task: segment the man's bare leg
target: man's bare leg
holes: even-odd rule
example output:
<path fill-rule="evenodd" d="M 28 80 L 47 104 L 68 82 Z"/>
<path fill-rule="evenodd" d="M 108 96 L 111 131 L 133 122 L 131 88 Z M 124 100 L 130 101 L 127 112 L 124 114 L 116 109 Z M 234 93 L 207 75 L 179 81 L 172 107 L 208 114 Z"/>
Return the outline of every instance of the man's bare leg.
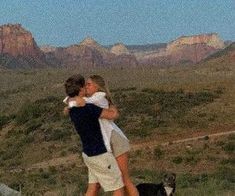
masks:
<path fill-rule="evenodd" d="M 124 196 L 124 188 L 123 187 L 114 191 L 113 192 L 113 196 Z"/>
<path fill-rule="evenodd" d="M 100 187 L 99 183 L 89 183 L 88 186 L 85 196 L 98 196 L 98 194 Z"/>

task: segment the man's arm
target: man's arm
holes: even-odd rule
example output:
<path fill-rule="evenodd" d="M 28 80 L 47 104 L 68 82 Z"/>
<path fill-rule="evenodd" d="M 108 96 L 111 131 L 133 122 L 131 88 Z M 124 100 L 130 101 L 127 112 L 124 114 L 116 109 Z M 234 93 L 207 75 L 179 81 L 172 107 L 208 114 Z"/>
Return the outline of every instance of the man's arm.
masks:
<path fill-rule="evenodd" d="M 119 114 L 117 108 L 115 106 L 111 106 L 107 109 L 103 109 L 101 114 L 100 117 L 101 118 L 107 119 L 109 120 L 113 120 L 118 118 L 119 116 Z"/>

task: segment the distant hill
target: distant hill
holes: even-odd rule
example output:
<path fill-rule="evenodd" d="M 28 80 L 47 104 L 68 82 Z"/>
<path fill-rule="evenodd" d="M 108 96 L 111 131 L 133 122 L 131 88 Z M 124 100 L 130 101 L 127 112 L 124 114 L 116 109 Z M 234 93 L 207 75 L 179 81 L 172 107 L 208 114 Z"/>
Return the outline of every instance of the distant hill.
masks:
<path fill-rule="evenodd" d="M 141 45 L 126 45 L 123 43 L 117 43 L 111 46 L 103 46 L 91 37 L 85 38 L 82 42 L 65 47 L 55 47 L 46 45 L 39 48 L 31 33 L 23 28 L 20 24 L 8 24 L 0 26 L 0 66 L 8 68 L 32 68 L 55 67 L 80 67 L 92 69 L 98 67 L 134 67 L 159 66 L 163 67 L 175 65 L 188 64 L 195 64 L 205 59 L 209 56 L 225 48 L 230 42 L 221 40 L 218 34 L 214 33 L 188 36 L 182 36 L 174 40 L 167 43 L 161 43 Z"/>
<path fill-rule="evenodd" d="M 161 48 L 166 48 L 167 44 L 168 43 L 155 43 L 157 44 L 152 44 L 136 45 L 125 45 L 128 50 L 132 53 L 139 52 L 147 52 L 157 50 Z M 109 49 L 110 49 L 114 46 L 113 45 L 109 45 L 107 46 L 103 46 Z"/>
<path fill-rule="evenodd" d="M 207 57 L 204 61 L 205 61 L 218 58 L 220 57 L 227 56 L 229 58 L 235 57 L 235 42 L 232 42 L 232 43 L 222 50 L 219 51 Z"/>
<path fill-rule="evenodd" d="M 138 63 L 135 56 L 131 54 L 127 51 L 123 53 L 120 49 L 120 52 L 117 45 L 112 51 L 102 46 L 93 39 L 91 38 L 85 38 L 80 44 L 73 45 L 66 47 L 62 47 L 56 48 L 52 50 L 48 47 L 42 49 L 46 56 L 46 60 L 52 64 L 54 63 L 54 66 L 59 65 L 59 67 L 81 67 L 91 69 L 89 68 L 102 67 L 127 67 L 125 66 L 133 67 L 137 67 Z M 122 49 L 125 47 L 124 44 Z"/>
<path fill-rule="evenodd" d="M 225 47 L 224 43 L 216 33 L 211 33 L 209 34 L 204 34 L 188 36 L 182 36 L 173 41 L 169 42 L 165 48 L 160 48 L 159 50 L 155 51 L 142 53 L 138 53 L 138 59 L 141 65 L 169 66 L 180 64 L 194 64 L 199 62 L 208 56 L 224 48 Z"/>

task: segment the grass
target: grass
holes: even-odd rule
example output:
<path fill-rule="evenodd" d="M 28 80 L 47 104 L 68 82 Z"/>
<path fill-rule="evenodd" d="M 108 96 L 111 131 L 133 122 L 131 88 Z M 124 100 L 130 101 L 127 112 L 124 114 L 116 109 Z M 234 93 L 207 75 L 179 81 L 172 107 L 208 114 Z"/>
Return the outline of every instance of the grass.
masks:
<path fill-rule="evenodd" d="M 115 102 L 120 109 L 122 118 L 119 119 L 117 123 L 127 132 L 129 137 L 143 137 L 150 136 L 157 127 L 159 130 L 173 127 L 190 128 L 198 128 L 199 124 L 204 124 L 204 126 L 208 126 L 204 119 L 208 122 L 212 122 L 216 120 L 216 115 L 213 119 L 205 113 L 202 115 L 196 115 L 193 117 L 188 118 L 187 115 L 192 109 L 201 105 L 205 105 L 211 103 L 220 96 L 222 92 L 217 90 L 213 91 L 185 92 L 181 89 L 177 91 L 167 91 L 145 88 L 140 91 L 122 92 L 122 91 L 113 93 Z M 126 123 L 129 121 L 136 123 L 134 127 Z M 210 118 L 210 121 L 207 119 Z"/>
<path fill-rule="evenodd" d="M 117 123 L 133 142 L 137 141 L 141 142 L 147 139 L 153 141 L 163 135 L 170 138 L 172 133 L 178 133 L 201 130 L 208 131 L 215 129 L 226 130 L 227 127 L 235 127 L 235 91 L 234 66 L 216 63 L 208 64 L 201 66 L 190 67 L 174 67 L 163 69 L 152 68 L 146 69 L 141 68 L 133 69 L 99 69 L 90 71 L 73 69 L 16 70 L 0 70 L 1 75 L 0 80 L 1 85 L 0 96 L 0 180 L 16 189 L 21 185 L 25 195 L 32 195 L 36 192 L 40 194 L 51 191 L 60 195 L 76 195 L 85 191 L 87 182 L 86 170 L 83 164 L 73 164 L 66 166 L 56 166 L 13 173 L 9 173 L 12 169 L 25 168 L 29 167 L 33 164 L 59 157 L 64 157 L 81 151 L 81 146 L 78 138 L 69 119 L 62 115 L 63 105 L 62 101 L 64 96 L 63 82 L 71 75 L 79 72 L 86 76 L 93 74 L 100 74 L 107 79 L 115 102 L 120 110 L 120 118 Z M 210 137 L 190 143 L 192 150 L 187 149 L 187 145 L 169 145 L 165 147 L 159 146 L 152 148 L 144 148 L 135 152 L 131 152 L 130 159 L 130 165 L 131 175 L 135 183 L 144 182 L 160 182 L 165 171 L 174 171 L 177 175 L 177 195 L 221 195 L 234 192 L 234 160 L 231 156 L 234 151 L 234 136 L 222 137 L 214 141 Z"/>

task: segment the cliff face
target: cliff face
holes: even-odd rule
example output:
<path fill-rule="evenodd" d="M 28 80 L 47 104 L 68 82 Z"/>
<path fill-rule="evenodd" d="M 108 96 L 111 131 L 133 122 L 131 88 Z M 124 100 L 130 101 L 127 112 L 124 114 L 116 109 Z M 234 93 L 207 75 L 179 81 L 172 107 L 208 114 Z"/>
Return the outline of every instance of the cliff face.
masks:
<path fill-rule="evenodd" d="M 159 51 L 154 52 L 154 51 L 149 54 L 144 55 L 140 58 L 137 59 L 142 63 L 140 64 L 161 65 L 173 65 L 185 63 L 197 63 L 204 59 L 210 55 L 225 47 L 225 43 L 221 40 L 217 34 L 201 34 L 203 35 L 188 36 L 184 36 L 177 39 L 167 44 L 166 48 Z"/>
<path fill-rule="evenodd" d="M 120 44 L 116 44 L 111 48 L 110 52 L 117 55 L 129 54 L 129 52 L 127 48 L 126 48 L 124 44 L 118 43 Z"/>
<path fill-rule="evenodd" d="M 59 65 L 63 67 L 72 67 L 81 66 L 81 65 L 85 67 L 94 67 L 101 66 L 103 63 L 103 58 L 101 54 L 96 50 L 91 48 L 84 45 L 74 45 L 64 48 L 58 48 L 52 53 L 50 53 L 56 61 L 54 62 L 59 62 Z"/>
<path fill-rule="evenodd" d="M 167 50 L 170 52 L 180 49 L 183 46 L 187 45 L 204 44 L 210 47 L 212 47 L 216 49 L 220 49 L 224 47 L 225 46 L 223 41 L 221 40 L 217 34 L 213 33 L 214 34 L 206 34 L 191 36 L 183 36 L 179 38 L 174 41 L 170 42 L 167 46 Z"/>
<path fill-rule="evenodd" d="M 43 56 L 43 54 L 40 50 L 33 38 L 31 33 L 22 28 L 20 24 L 13 25 L 9 24 L 10 25 L 6 25 L 0 26 L 0 53 L 3 54 L 8 54 L 14 57 L 16 57 L 20 55 L 24 56 L 39 57 L 39 58 Z"/>
<path fill-rule="evenodd" d="M 87 38 L 84 40 L 79 44 L 63 48 L 57 48 L 53 51 L 54 50 L 44 50 L 46 55 L 47 61 L 51 62 L 63 67 L 83 67 L 87 68 L 102 67 L 117 67 L 130 66 L 132 67 L 137 65 L 138 63 L 134 55 L 130 55 L 122 53 L 119 55 L 115 54 L 111 52 L 107 49 L 103 47 L 94 40 L 95 39 L 89 38 Z"/>
<path fill-rule="evenodd" d="M 45 66 L 45 60 L 43 52 L 40 50 L 30 32 L 25 30 L 20 24 L 12 25 L 13 24 L 9 24 L 1 26 L 0 27 L 0 55 L 10 59 L 13 62 L 10 67 L 16 67 L 21 68 L 22 66 L 31 67 L 38 67 Z"/>
<path fill-rule="evenodd" d="M 88 37 L 78 44 L 65 47 L 58 47 L 44 46 L 40 49 L 37 45 L 31 33 L 23 28 L 20 24 L 13 25 L 11 24 L 0 26 L 0 66 L 11 68 L 28 68 L 52 66 L 57 67 L 87 67 L 91 68 L 100 67 L 136 67 L 140 65 L 145 66 L 167 66 L 185 63 L 197 63 L 214 53 L 219 51 L 225 47 L 224 43 L 217 34 L 206 34 L 191 36 L 183 36 L 167 44 L 139 46 L 129 46 L 129 50 L 125 45 L 121 43 L 113 45 L 110 49 L 103 47 L 92 38 Z"/>

